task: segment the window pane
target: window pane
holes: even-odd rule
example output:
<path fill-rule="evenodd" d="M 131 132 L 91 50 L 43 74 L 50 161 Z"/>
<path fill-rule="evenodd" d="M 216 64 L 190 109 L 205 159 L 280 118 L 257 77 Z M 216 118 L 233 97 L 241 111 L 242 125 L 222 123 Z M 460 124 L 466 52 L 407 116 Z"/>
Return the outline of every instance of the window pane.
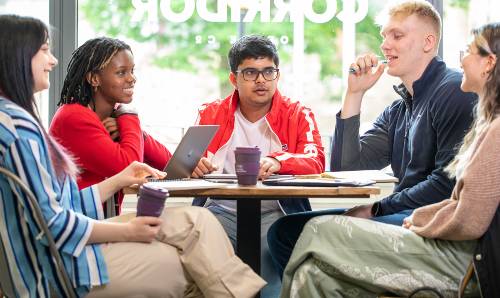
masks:
<path fill-rule="evenodd" d="M 29 16 L 37 18 L 41 20 L 48 25 L 49 23 L 49 0 L 0 0 L 0 14 L 15 14 L 23 16 Z M 48 98 L 48 90 L 46 90 L 35 94 L 35 98 L 39 109 L 41 119 L 43 124 L 48 128 L 48 109 L 49 105 Z"/>

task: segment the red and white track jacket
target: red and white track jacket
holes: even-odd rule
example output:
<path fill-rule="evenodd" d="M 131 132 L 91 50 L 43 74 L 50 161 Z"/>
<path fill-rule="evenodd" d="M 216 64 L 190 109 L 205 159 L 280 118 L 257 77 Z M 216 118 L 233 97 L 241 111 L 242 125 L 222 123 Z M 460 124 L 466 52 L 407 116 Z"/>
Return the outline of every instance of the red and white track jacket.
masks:
<path fill-rule="evenodd" d="M 276 158 L 281 164 L 280 174 L 308 174 L 323 173 L 325 166 L 325 157 L 320 135 L 312 111 L 298 102 L 294 102 L 282 95 L 277 90 L 273 96 L 271 109 L 266 116 L 266 121 L 273 133 L 280 139 L 282 151 L 272 152 L 267 156 Z M 205 125 L 216 124 L 220 125 L 219 129 L 210 144 L 207 150 L 207 156 L 214 154 L 230 140 L 233 133 L 235 122 L 234 114 L 238 107 L 239 97 L 238 91 L 235 90 L 230 96 L 223 100 L 217 100 L 213 102 L 202 105 L 200 109 L 197 122 L 201 125 Z"/>

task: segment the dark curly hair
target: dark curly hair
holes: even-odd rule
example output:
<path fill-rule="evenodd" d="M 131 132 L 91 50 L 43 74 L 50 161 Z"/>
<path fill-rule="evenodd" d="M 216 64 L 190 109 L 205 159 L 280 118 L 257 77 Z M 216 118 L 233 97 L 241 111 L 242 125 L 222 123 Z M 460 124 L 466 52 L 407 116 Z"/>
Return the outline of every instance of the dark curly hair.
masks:
<path fill-rule="evenodd" d="M 228 58 L 231 71 L 234 73 L 236 73 L 238 67 L 244 59 L 253 58 L 255 59 L 260 58 L 269 58 L 273 60 L 273 61 L 277 68 L 279 65 L 279 57 L 275 46 L 270 39 L 264 36 L 258 35 L 250 35 L 242 37 L 233 44 L 228 54 Z"/>

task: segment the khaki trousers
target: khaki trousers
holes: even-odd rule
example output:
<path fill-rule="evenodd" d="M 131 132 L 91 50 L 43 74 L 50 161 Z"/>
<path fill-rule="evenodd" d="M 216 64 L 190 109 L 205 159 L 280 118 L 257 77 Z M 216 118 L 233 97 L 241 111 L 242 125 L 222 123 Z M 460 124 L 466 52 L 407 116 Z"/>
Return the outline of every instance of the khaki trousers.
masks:
<path fill-rule="evenodd" d="M 165 208 L 161 216 L 163 223 L 156 240 L 151 243 L 122 242 L 105 244 L 101 246 L 107 267 L 110 280 L 109 284 L 91 289 L 88 297 L 239 297 L 253 297 L 266 283 L 235 255 L 233 248 L 224 230 L 215 217 L 206 208 L 192 207 Z M 119 222 L 126 222 L 133 218 L 136 214 L 126 214 L 109 220 Z"/>

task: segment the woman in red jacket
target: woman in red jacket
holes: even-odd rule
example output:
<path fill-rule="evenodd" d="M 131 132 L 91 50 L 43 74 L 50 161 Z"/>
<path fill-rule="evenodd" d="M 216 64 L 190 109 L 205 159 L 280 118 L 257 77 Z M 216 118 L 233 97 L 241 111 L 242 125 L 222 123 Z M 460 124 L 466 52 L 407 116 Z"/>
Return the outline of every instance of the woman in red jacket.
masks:
<path fill-rule="evenodd" d="M 134 161 L 144 162 L 158 169 L 163 169 L 172 154 L 161 144 L 141 129 L 138 113 L 126 105 L 132 101 L 136 79 L 134 72 L 134 58 L 130 47 L 122 41 L 115 39 L 102 37 L 87 41 L 74 52 L 70 61 L 58 106 L 60 106 L 51 123 L 50 132 L 74 157 L 81 170 L 77 183 L 80 189 L 102 181 L 107 177 L 112 177 Z M 123 195 L 119 194 L 117 199 L 120 207 L 124 196 Z"/>

